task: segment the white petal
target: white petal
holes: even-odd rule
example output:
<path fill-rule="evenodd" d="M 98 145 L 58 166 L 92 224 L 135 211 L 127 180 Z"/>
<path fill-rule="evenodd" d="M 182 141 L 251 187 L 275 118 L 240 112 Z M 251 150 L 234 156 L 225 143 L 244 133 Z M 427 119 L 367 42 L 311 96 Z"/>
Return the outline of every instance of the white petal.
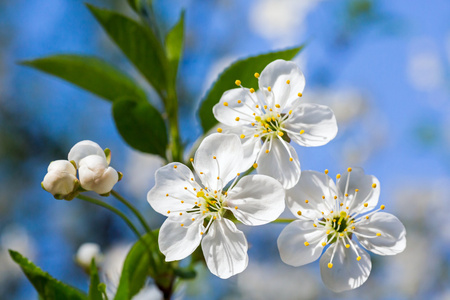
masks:
<path fill-rule="evenodd" d="M 342 175 L 337 184 L 338 189 L 341 197 L 344 197 L 345 193 L 348 193 L 348 198 L 350 202 L 349 211 L 363 213 L 372 210 L 377 205 L 380 193 L 380 184 L 377 178 L 371 175 L 365 175 L 363 169 L 358 167 L 354 167 L 351 172 L 347 172 Z M 358 189 L 358 191 L 355 198 L 355 190 Z M 363 206 L 367 202 L 367 207 Z M 373 184 L 375 184 L 375 188 L 373 188 Z M 347 185 L 347 180 L 348 182 L 348 188 Z"/>
<path fill-rule="evenodd" d="M 48 167 L 48 172 L 63 172 L 76 176 L 76 170 L 73 164 L 66 160 L 57 160 L 51 162 Z"/>
<path fill-rule="evenodd" d="M 294 108 L 290 118 L 284 123 L 286 129 L 294 132 L 296 134 L 288 133 L 289 137 L 299 144 L 307 147 L 324 145 L 330 141 L 336 136 L 338 129 L 335 116 L 332 110 L 327 106 L 315 104 L 303 103 Z"/>
<path fill-rule="evenodd" d="M 77 178 L 73 175 L 66 172 L 50 171 L 52 172 L 47 173 L 44 178 L 42 184 L 45 190 L 50 193 L 54 196 L 59 195 L 63 196 L 67 195 L 73 191 L 75 187 L 75 183 L 77 182 Z"/>
<path fill-rule="evenodd" d="M 228 196 L 226 202 L 237 219 L 247 225 L 260 225 L 268 223 L 276 219 L 284 211 L 285 205 L 285 191 L 279 182 L 270 177 L 262 175 L 251 175 L 242 178 L 233 189 L 228 191 Z"/>
<path fill-rule="evenodd" d="M 106 161 L 103 157 L 96 155 L 90 155 L 80 160 L 79 174 L 80 182 L 82 187 L 87 190 L 95 192 L 99 194 L 104 194 L 110 192 L 113 187 L 118 181 L 118 173 L 112 167 L 108 167 Z"/>
<path fill-rule="evenodd" d="M 244 152 L 244 160 L 243 164 L 249 168 L 253 165 L 259 152 L 261 148 L 261 139 L 253 136 L 257 132 L 251 125 L 247 126 L 232 127 L 225 125 L 221 127 L 224 134 L 232 134 L 236 135 L 240 137 L 243 132 L 246 133 L 245 137 L 240 139 Z"/>
<path fill-rule="evenodd" d="M 193 207 L 197 199 L 195 192 L 193 190 L 194 181 L 191 180 L 191 178 L 195 179 L 193 174 L 188 167 L 180 163 L 171 163 L 158 169 L 155 174 L 155 186 L 151 189 L 147 195 L 147 199 L 152 208 L 159 213 L 167 216 L 169 215 L 168 211 L 183 211 Z M 185 189 L 186 186 L 189 189 Z"/>
<path fill-rule="evenodd" d="M 356 227 L 355 232 L 364 235 L 363 236 L 356 234 L 357 237 L 362 246 L 373 253 L 381 255 L 394 255 L 402 252 L 406 247 L 406 231 L 404 226 L 398 219 L 398 218 L 391 214 L 382 212 L 378 212 L 369 217 L 369 219 L 357 224 Z M 377 236 L 377 233 L 381 233 L 381 236 Z"/>
<path fill-rule="evenodd" d="M 300 168 L 300 163 L 296 151 L 291 145 L 284 141 L 283 142 L 279 139 L 276 138 L 272 140 L 272 144 L 269 154 L 264 152 L 270 148 L 267 142 L 261 150 L 262 152 L 257 161 L 258 166 L 256 171 L 260 174 L 267 175 L 274 178 L 280 182 L 286 190 L 294 186 L 299 180 L 301 171 Z"/>
<path fill-rule="evenodd" d="M 243 88 L 237 88 L 226 91 L 222 96 L 219 102 L 213 108 L 213 113 L 216 119 L 220 122 L 230 126 L 240 126 L 244 123 L 250 123 L 254 121 L 253 113 L 257 111 L 257 108 L 252 109 L 252 107 L 255 107 L 255 102 L 251 98 L 249 89 Z M 239 118 L 239 121 L 236 121 L 236 118 Z"/>
<path fill-rule="evenodd" d="M 313 222 L 310 221 L 296 220 L 286 226 L 281 233 L 277 241 L 278 247 L 282 261 L 292 266 L 298 267 L 312 262 L 318 259 L 320 256 L 324 247 L 320 244 L 326 240 L 326 233 L 313 227 Z M 309 246 L 305 246 L 305 242 L 309 242 Z"/>
<path fill-rule="evenodd" d="M 106 157 L 102 148 L 96 143 L 92 141 L 88 140 L 84 140 L 84 141 L 79 142 L 72 147 L 68 155 L 68 160 L 70 161 L 74 160 L 78 168 L 80 160 L 90 155 L 98 155 L 104 158 L 106 162 Z"/>
<path fill-rule="evenodd" d="M 98 244 L 94 243 L 83 243 L 78 249 L 75 257 L 78 264 L 79 263 L 82 267 L 87 268 L 89 268 L 91 264 L 92 259 L 95 258 L 97 263 L 100 261 L 101 257 L 101 252 L 100 247 Z"/>
<path fill-rule="evenodd" d="M 193 253 L 200 243 L 202 237 L 201 232 L 204 231 L 203 220 L 200 218 L 194 221 L 191 220 L 192 216 L 186 213 L 184 216 L 168 217 L 161 227 L 159 234 L 158 241 L 161 252 L 166 256 L 165 260 L 168 261 L 181 260 Z M 182 223 L 185 226 L 181 226 Z"/>
<path fill-rule="evenodd" d="M 312 218 L 322 218 L 322 211 L 326 214 L 332 210 L 334 206 L 334 196 L 338 195 L 336 186 L 331 178 L 327 175 L 320 172 L 307 170 L 302 172 L 298 183 L 293 188 L 286 191 L 287 206 L 295 216 L 299 216 L 298 212 L 300 211 L 302 215 Z M 321 198 L 325 195 L 325 199 Z"/>
<path fill-rule="evenodd" d="M 245 171 L 249 167 L 242 164 L 244 152 L 240 140 L 236 135 L 228 134 L 212 134 L 203 140 L 195 154 L 194 162 L 196 170 L 204 185 L 213 190 L 220 190 L 232 179 L 236 177 L 239 172 Z"/>
<path fill-rule="evenodd" d="M 264 91 L 266 98 L 269 103 L 279 104 L 282 110 L 291 107 L 294 101 L 299 99 L 298 93 L 302 93 L 305 85 L 305 79 L 303 74 L 297 65 L 293 62 L 281 60 L 276 60 L 265 67 L 259 78 L 259 88 Z M 271 87 L 271 92 L 267 91 L 269 86 Z M 289 79 L 290 83 L 286 84 Z"/>
<path fill-rule="evenodd" d="M 248 261 L 247 251 L 248 247 L 247 241 L 243 233 L 239 230 L 238 230 L 233 222 L 227 219 L 221 219 L 213 222 L 209 230 L 201 243 L 206 263 L 211 273 L 223 279 L 226 279 L 243 271 L 247 267 Z"/>
<path fill-rule="evenodd" d="M 338 242 L 329 247 L 320 260 L 320 264 L 321 276 L 324 283 L 329 289 L 335 292 L 341 292 L 357 288 L 363 284 L 367 279 L 370 273 L 372 265 L 370 257 L 368 253 L 354 243 L 354 245 L 358 253 L 357 256 L 355 252 L 352 248 L 346 248 L 342 242 Z M 330 261 L 334 247 L 337 247 L 335 255 L 332 262 L 333 266 L 329 269 L 328 264 Z M 361 255 L 361 259 L 359 262 L 356 258 Z"/>

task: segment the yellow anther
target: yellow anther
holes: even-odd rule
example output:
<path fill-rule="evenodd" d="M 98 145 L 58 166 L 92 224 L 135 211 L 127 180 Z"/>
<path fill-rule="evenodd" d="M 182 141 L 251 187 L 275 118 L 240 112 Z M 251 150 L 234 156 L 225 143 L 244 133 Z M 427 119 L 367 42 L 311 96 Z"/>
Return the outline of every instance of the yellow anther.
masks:
<path fill-rule="evenodd" d="M 348 197 L 348 193 L 347 194 L 346 192 L 345 197 Z"/>
<path fill-rule="evenodd" d="M 269 122 L 271 122 L 272 118 L 271 120 L 271 117 L 267 117 L 266 121 Z"/>
<path fill-rule="evenodd" d="M 336 194 L 334 197 L 335 201 L 337 198 Z"/>
<path fill-rule="evenodd" d="M 237 173 L 237 176 L 240 176 L 240 173 Z"/>
<path fill-rule="evenodd" d="M 361 259 L 361 257 L 359 255 L 356 259 L 358 260 L 356 261 L 360 261 Z"/>
<path fill-rule="evenodd" d="M 166 194 L 166 197 L 170 196 L 168 195 L 170 194 Z"/>
<path fill-rule="evenodd" d="M 269 93 L 271 91 L 271 87 L 269 85 L 268 89 Z"/>
<path fill-rule="evenodd" d="M 343 237 L 344 235 L 344 233 L 340 233 L 340 236 Z M 340 225 L 340 224 L 339 223 L 339 225 Z"/>
<path fill-rule="evenodd" d="M 309 246 L 309 244 L 307 241 L 305 242 L 304 243 L 305 246 Z"/>
<path fill-rule="evenodd" d="M 203 173 L 204 172 L 200 172 L 201 176 Z"/>
<path fill-rule="evenodd" d="M 359 192 L 359 189 L 355 189 L 355 192 Z"/>
<path fill-rule="evenodd" d="M 166 212 L 168 213 L 166 214 L 170 214 L 170 210 Z"/>
<path fill-rule="evenodd" d="M 181 217 L 182 213 L 182 212 L 180 212 L 179 214 Z"/>
<path fill-rule="evenodd" d="M 193 221 L 195 221 L 195 218 L 190 219 Z"/>
<path fill-rule="evenodd" d="M 186 190 L 189 188 L 185 187 L 183 188 Z"/>
<path fill-rule="evenodd" d="M 245 138 L 245 136 L 246 135 L 242 134 L 240 136 L 241 139 Z"/>
<path fill-rule="evenodd" d="M 327 174 L 329 173 L 329 170 L 327 169 L 325 169 L 324 173 Z"/>
<path fill-rule="evenodd" d="M 221 179 L 219 178 L 221 177 L 217 177 L 217 180 Z"/>
<path fill-rule="evenodd" d="M 376 183 L 373 183 L 372 186 L 374 188 L 378 187 L 377 186 Z"/>
<path fill-rule="evenodd" d="M 218 217 L 214 216 L 213 219 L 216 220 L 217 218 Z"/>
<path fill-rule="evenodd" d="M 181 201 L 182 205 L 184 202 L 182 199 Z"/>
<path fill-rule="evenodd" d="M 369 216 L 364 217 L 367 219 L 369 219 Z"/>
<path fill-rule="evenodd" d="M 216 159 L 216 156 L 213 156 L 213 159 Z M 206 187 L 205 188 L 206 190 Z"/>
<path fill-rule="evenodd" d="M 325 196 L 323 194 L 322 199 L 325 199 Z"/>
<path fill-rule="evenodd" d="M 309 200 L 305 200 L 305 203 L 309 203 Z"/>
<path fill-rule="evenodd" d="M 203 204 L 199 203 L 198 206 L 201 207 L 202 205 Z"/>
<path fill-rule="evenodd" d="M 240 119 L 241 118 L 237 117 L 236 116 L 235 121 L 239 121 Z"/>
<path fill-rule="evenodd" d="M 197 197 L 202 197 L 206 194 L 202 191 L 198 191 L 200 192 L 197 192 Z"/>
<path fill-rule="evenodd" d="M 385 209 L 385 205 L 381 205 L 380 208 L 382 210 L 384 210 Z"/>
<path fill-rule="evenodd" d="M 258 73 L 254 73 L 254 77 L 257 78 L 259 78 L 260 74 Z"/>
<path fill-rule="evenodd" d="M 322 246 L 325 247 L 327 243 L 326 242 L 322 242 Z"/>
<path fill-rule="evenodd" d="M 298 97 L 302 97 L 302 93 L 298 93 Z"/>
<path fill-rule="evenodd" d="M 174 165 L 174 169 L 178 168 L 177 167 L 177 165 Z"/>
<path fill-rule="evenodd" d="M 228 106 L 228 102 L 224 102 L 223 104 L 224 106 Z"/>
<path fill-rule="evenodd" d="M 203 233 L 205 232 L 200 232 L 201 235 L 205 234 Z"/>
<path fill-rule="evenodd" d="M 340 203 L 341 208 L 343 205 L 343 203 Z"/>
<path fill-rule="evenodd" d="M 315 224 L 312 225 L 315 227 L 317 227 L 317 225 Z"/>
<path fill-rule="evenodd" d="M 381 236 L 381 233 L 378 233 L 375 235 L 380 236 Z"/>
<path fill-rule="evenodd" d="M 333 213 L 335 211 L 331 210 L 330 213 Z"/>
<path fill-rule="evenodd" d="M 275 104 L 276 109 L 277 108 L 280 108 L 280 105 L 279 104 Z"/>
<path fill-rule="evenodd" d="M 238 208 L 238 206 L 233 207 L 237 210 Z"/>
<path fill-rule="evenodd" d="M 254 137 L 259 137 L 259 134 L 255 134 Z"/>
<path fill-rule="evenodd" d="M 277 114 L 277 117 L 280 118 L 282 116 L 279 114 Z"/>
<path fill-rule="evenodd" d="M 281 131 L 278 131 L 278 135 L 281 137 L 285 134 Z"/>
<path fill-rule="evenodd" d="M 356 230 L 354 229 L 357 227 L 353 226 L 351 228 L 352 230 Z"/>
<path fill-rule="evenodd" d="M 333 223 L 337 222 L 336 221 L 336 219 L 333 219 Z"/>
<path fill-rule="evenodd" d="M 300 217 L 302 215 L 301 211 L 298 211 L 297 213 Z"/>
<path fill-rule="evenodd" d="M 368 203 L 364 203 L 364 207 L 368 207 Z"/>
<path fill-rule="evenodd" d="M 192 158 L 190 158 L 190 162 L 193 162 L 195 160 Z"/>
<path fill-rule="evenodd" d="M 337 179 L 340 179 L 341 177 L 340 173 L 339 175 L 338 173 L 336 176 Z"/>
<path fill-rule="evenodd" d="M 292 156 L 291 158 L 288 159 L 292 162 L 293 160 Z"/>
<path fill-rule="evenodd" d="M 290 116 L 292 114 L 292 110 L 289 110 L 288 114 L 289 113 Z"/>
<path fill-rule="evenodd" d="M 286 83 L 289 84 L 290 84 L 290 80 L 287 80 Z"/>
<path fill-rule="evenodd" d="M 326 233 L 327 235 L 330 234 L 330 230 L 327 230 Z"/>
<path fill-rule="evenodd" d="M 258 166 L 257 162 L 256 164 L 255 162 L 253 165 L 253 169 L 254 167 L 256 169 Z"/>
<path fill-rule="evenodd" d="M 269 152 L 268 148 L 266 151 L 265 149 L 265 153 L 269 153 Z"/>
<path fill-rule="evenodd" d="M 305 130 L 301 129 L 303 130 L 300 130 L 299 134 L 302 135 L 300 134 L 304 134 Z"/>
<path fill-rule="evenodd" d="M 254 93 L 255 91 L 255 89 L 254 88 L 250 88 L 250 93 Z"/>
<path fill-rule="evenodd" d="M 182 228 L 184 225 L 184 224 L 180 224 Z"/>
<path fill-rule="evenodd" d="M 258 103 L 255 107 L 255 108 L 259 108 L 259 107 Z"/>
<path fill-rule="evenodd" d="M 328 263 L 328 268 L 330 268 L 330 270 L 333 266 L 333 264 L 332 263 Z"/>
<path fill-rule="evenodd" d="M 353 171 L 351 170 L 353 169 L 349 167 L 347 170 L 349 172 Z"/>
<path fill-rule="evenodd" d="M 348 244 L 346 244 L 345 247 L 348 248 L 351 246 Z"/>
<path fill-rule="evenodd" d="M 349 209 L 348 205 L 346 208 L 347 209 Z M 347 217 L 348 219 L 348 216 Z"/>
<path fill-rule="evenodd" d="M 277 119 L 274 117 L 271 118 L 273 122 L 274 121 Z M 272 111 L 272 109 L 269 110 Z"/>
<path fill-rule="evenodd" d="M 267 109 L 269 107 L 266 105 L 264 105 L 264 109 Z"/>
<path fill-rule="evenodd" d="M 243 101 L 240 100 L 238 100 L 237 103 L 239 104 Z"/>
<path fill-rule="evenodd" d="M 241 85 L 241 81 L 240 80 L 236 80 L 235 83 L 238 87 L 239 86 Z"/>
<path fill-rule="evenodd" d="M 255 123 L 251 123 L 252 126 L 255 126 Z"/>
<path fill-rule="evenodd" d="M 192 178 L 189 179 L 192 181 L 194 181 L 194 179 Z"/>

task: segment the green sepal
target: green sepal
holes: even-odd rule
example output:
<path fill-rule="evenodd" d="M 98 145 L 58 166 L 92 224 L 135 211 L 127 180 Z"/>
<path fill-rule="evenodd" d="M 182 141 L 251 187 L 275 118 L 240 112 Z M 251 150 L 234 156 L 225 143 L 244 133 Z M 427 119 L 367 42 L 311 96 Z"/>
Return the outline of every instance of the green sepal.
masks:
<path fill-rule="evenodd" d="M 90 283 L 88 297 L 89 300 L 103 300 L 101 291 L 99 291 L 98 287 L 100 283 L 100 280 L 97 267 L 95 262 L 95 258 L 93 258 L 91 262 L 90 269 Z"/>
<path fill-rule="evenodd" d="M 105 153 L 106 160 L 108 164 L 109 165 L 111 161 L 111 152 L 109 148 L 105 148 L 104 151 L 104 155 Z"/>

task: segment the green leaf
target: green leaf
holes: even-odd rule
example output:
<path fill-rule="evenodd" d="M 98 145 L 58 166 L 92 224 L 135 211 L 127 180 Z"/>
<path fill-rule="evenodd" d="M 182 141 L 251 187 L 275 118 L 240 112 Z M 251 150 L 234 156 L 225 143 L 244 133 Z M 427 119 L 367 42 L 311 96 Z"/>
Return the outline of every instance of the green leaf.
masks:
<path fill-rule="evenodd" d="M 148 275 L 153 273 L 157 268 L 155 264 L 155 261 L 163 260 L 157 246 L 155 231 L 153 233 L 142 236 L 141 239 L 136 242 L 129 252 L 124 263 L 121 276 L 114 300 L 126 300 L 130 299 L 141 290 L 145 283 Z M 149 254 L 152 253 L 153 257 Z"/>
<path fill-rule="evenodd" d="M 10 256 L 21 268 L 29 280 L 33 285 L 41 298 L 45 300 L 58 300 L 62 299 L 69 300 L 88 300 L 87 295 L 75 288 L 65 284 L 55 279 L 35 265 L 30 261 L 18 252 L 9 249 Z"/>
<path fill-rule="evenodd" d="M 146 99 L 145 92 L 129 77 L 108 63 L 98 58 L 90 56 L 72 55 L 56 55 L 38 59 L 20 62 L 22 65 L 26 65 L 55 76 L 74 84 L 81 88 L 91 92 L 107 100 L 113 101 L 118 98 L 126 96 L 141 99 Z"/>
<path fill-rule="evenodd" d="M 87 4 L 88 7 L 97 20 L 102 26 L 109 36 L 154 88 L 161 94 L 166 88 L 166 76 L 167 60 L 162 46 L 151 29 L 143 26 L 139 23 L 125 16 L 112 11 L 97 8 L 94 6 Z"/>
<path fill-rule="evenodd" d="M 176 268 L 174 271 L 177 276 L 183 279 L 193 279 L 196 277 L 197 273 L 192 267 L 187 267 L 189 268 Z"/>
<path fill-rule="evenodd" d="M 271 62 L 277 59 L 289 60 L 295 57 L 304 46 L 293 48 L 281 51 L 264 54 L 237 61 L 235 62 L 221 73 L 216 81 L 210 89 L 201 104 L 199 112 L 200 121 L 204 132 L 206 132 L 212 128 L 217 122 L 213 114 L 212 109 L 215 104 L 218 103 L 223 93 L 230 89 L 236 88 L 235 82 L 238 78 L 245 87 L 258 89 L 257 80 L 254 76 L 254 72 L 260 72 Z"/>
<path fill-rule="evenodd" d="M 102 294 L 98 288 L 100 281 L 97 268 L 94 257 L 91 262 L 90 271 L 90 282 L 88 298 L 90 300 L 103 300 L 102 295 Z"/>
<path fill-rule="evenodd" d="M 146 101 L 137 102 L 131 99 L 121 99 L 114 102 L 113 105 L 112 110 L 117 129 L 125 141 L 132 147 L 140 151 L 148 153 L 160 155 L 162 157 L 166 158 L 166 149 L 168 141 L 166 127 L 165 123 L 159 111 Z"/>
<path fill-rule="evenodd" d="M 128 3 L 131 8 L 136 12 L 140 11 L 139 10 L 139 4 L 140 0 L 127 0 Z"/>
<path fill-rule="evenodd" d="M 184 10 L 181 14 L 179 21 L 175 25 L 168 33 L 166 37 L 165 42 L 166 54 L 170 65 L 170 69 L 174 79 L 176 78 L 179 61 L 182 55 L 184 35 L 184 25 L 185 15 Z"/>

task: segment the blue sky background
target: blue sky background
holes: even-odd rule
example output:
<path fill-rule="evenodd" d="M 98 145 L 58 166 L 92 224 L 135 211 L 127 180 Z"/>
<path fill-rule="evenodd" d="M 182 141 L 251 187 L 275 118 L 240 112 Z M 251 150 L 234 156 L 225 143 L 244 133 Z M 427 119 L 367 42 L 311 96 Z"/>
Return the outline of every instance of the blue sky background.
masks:
<path fill-rule="evenodd" d="M 256 296 L 246 289 L 265 272 L 257 269 L 269 264 L 268 268 L 294 274 L 291 281 L 310 282 L 306 299 L 326 299 L 332 297 L 356 298 L 380 292 L 378 287 L 386 286 L 379 297 L 385 299 L 448 299 L 450 292 L 448 285 L 450 235 L 445 232 L 449 222 L 450 136 L 448 129 L 450 122 L 450 2 L 444 0 L 418 1 L 308 0 L 304 7 L 296 1 L 219 1 L 186 0 L 182 1 L 155 1 L 155 10 L 161 26 L 166 30 L 176 22 L 182 8 L 186 9 L 186 28 L 185 53 L 180 68 L 180 121 L 184 141 L 190 146 L 201 134 L 196 111 L 204 94 L 219 72 L 235 59 L 307 43 L 307 47 L 296 60 L 306 75 L 305 100 L 328 104 L 342 112 L 338 137 L 326 146 L 315 148 L 296 147 L 303 169 L 329 170 L 333 175 L 358 164 L 379 179 L 382 187 L 380 200 L 405 223 L 408 234 L 408 249 L 396 257 L 373 257 L 374 269 L 367 283 L 357 290 L 339 295 L 328 292 L 321 282 L 317 263 L 297 269 L 283 266 L 278 256 L 275 241 L 283 225 L 270 225 L 245 231 L 251 244 L 249 270 L 227 282 L 206 275 L 186 285 L 184 292 L 193 299 L 248 299 Z M 105 251 L 120 242 L 133 242 L 133 236 L 115 216 L 79 201 L 57 201 L 39 187 L 50 161 L 64 158 L 75 143 L 89 138 L 113 151 L 113 167 L 124 172 L 124 180 L 116 187 L 141 209 L 153 226 L 158 226 L 163 219 L 152 212 L 144 195 L 152 186 L 152 168 L 129 166 L 140 159 L 122 140 L 114 127 L 110 104 L 60 80 L 19 65 L 17 61 L 61 53 L 73 53 L 95 55 L 114 63 L 144 84 L 139 75 L 110 41 L 81 1 L 56 0 L 0 1 L 0 299 L 27 299 L 35 297 L 34 291 L 23 275 L 6 263 L 6 249 L 14 246 L 31 257 L 37 264 L 57 278 L 86 290 L 88 279 L 72 260 L 77 249 L 83 242 L 97 242 Z M 90 3 L 132 15 L 125 2 L 96 0 Z M 157 100 L 149 89 L 150 100 L 158 106 Z M 282 289 L 283 284 L 273 280 L 273 287 Z M 205 279 L 218 288 L 204 287 Z M 416 270 L 407 265 L 416 262 Z"/>

